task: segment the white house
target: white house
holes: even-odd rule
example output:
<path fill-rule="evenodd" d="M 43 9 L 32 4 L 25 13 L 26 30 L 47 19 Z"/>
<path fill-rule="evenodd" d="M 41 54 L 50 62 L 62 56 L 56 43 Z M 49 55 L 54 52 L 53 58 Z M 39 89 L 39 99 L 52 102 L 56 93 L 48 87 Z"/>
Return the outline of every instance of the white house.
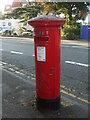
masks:
<path fill-rule="evenodd" d="M 13 28 L 11 27 L 12 25 L 10 21 L 11 20 L 0 20 L 0 33 L 1 33 L 7 30 L 11 30 Z"/>
<path fill-rule="evenodd" d="M 28 25 L 23 25 L 23 23 L 20 23 L 18 19 L 7 19 L 3 20 L 0 20 L 0 33 L 7 31 L 5 30 L 10 30 L 10 32 L 13 28 L 14 30 L 14 32 L 18 34 L 18 28 L 22 27 L 26 29 L 26 30 L 30 30 L 34 29 L 31 27 L 27 24 Z M 28 4 L 27 0 L 13 0 L 13 1 L 12 5 L 5 5 L 4 14 L 9 12 L 10 11 L 11 11 L 16 8 L 22 6 L 26 5 L 27 4 Z"/>
<path fill-rule="evenodd" d="M 15 32 L 18 33 L 18 28 L 21 26 L 23 26 L 23 24 L 18 22 L 20 21 L 19 20 L 11 19 L 6 19 L 4 20 L 0 20 L 0 33 L 7 31 L 7 30 L 10 31 L 14 28 Z"/>

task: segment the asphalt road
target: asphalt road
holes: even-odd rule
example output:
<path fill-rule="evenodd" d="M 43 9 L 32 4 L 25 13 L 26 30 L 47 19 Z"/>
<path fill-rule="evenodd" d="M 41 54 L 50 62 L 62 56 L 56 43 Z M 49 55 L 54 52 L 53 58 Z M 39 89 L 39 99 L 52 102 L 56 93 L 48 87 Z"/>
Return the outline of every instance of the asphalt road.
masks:
<path fill-rule="evenodd" d="M 74 97 L 84 102 L 85 103 L 87 103 L 88 97 L 88 60 L 88 50 L 89 48 L 85 46 L 78 46 L 66 44 L 61 44 L 61 91 L 66 94 L 72 97 Z M 17 39 L 19 40 L 11 39 L 0 39 L 0 43 L 3 43 L 1 44 L 0 45 L 0 52 L 2 52 L 2 61 L 0 60 L 3 66 L 3 68 L 9 70 L 7 71 L 11 71 L 28 80 L 32 80 L 31 79 L 35 81 L 35 73 L 34 50 L 34 42 L 32 41 L 27 40 L 23 40 Z"/>

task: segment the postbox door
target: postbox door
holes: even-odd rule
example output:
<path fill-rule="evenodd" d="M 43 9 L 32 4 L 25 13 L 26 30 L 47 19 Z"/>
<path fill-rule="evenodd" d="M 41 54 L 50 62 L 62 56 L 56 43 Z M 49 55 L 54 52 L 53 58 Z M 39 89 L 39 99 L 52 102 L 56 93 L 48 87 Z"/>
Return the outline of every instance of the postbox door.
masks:
<path fill-rule="evenodd" d="M 35 37 L 35 54 L 36 58 L 35 56 L 36 66 L 35 64 L 36 70 L 36 86 L 37 96 L 38 96 L 44 99 L 50 99 L 54 98 L 55 93 L 54 89 L 55 73 L 55 66 L 54 66 L 55 64 L 54 53 L 55 55 L 54 50 L 54 43 L 52 42 L 55 42 L 49 39 L 51 38 L 45 37 L 47 38 L 43 37 L 39 38 L 40 37 Z"/>

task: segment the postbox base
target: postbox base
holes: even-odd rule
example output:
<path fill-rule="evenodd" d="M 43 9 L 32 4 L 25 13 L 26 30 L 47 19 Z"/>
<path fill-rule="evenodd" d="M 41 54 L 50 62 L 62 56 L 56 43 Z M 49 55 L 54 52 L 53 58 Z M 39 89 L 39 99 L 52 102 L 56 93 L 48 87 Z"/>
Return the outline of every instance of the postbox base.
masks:
<path fill-rule="evenodd" d="M 36 99 L 37 108 L 39 109 L 40 108 L 49 109 L 56 110 L 60 108 L 60 96 L 55 99 L 49 100 L 45 100 L 38 97 Z"/>

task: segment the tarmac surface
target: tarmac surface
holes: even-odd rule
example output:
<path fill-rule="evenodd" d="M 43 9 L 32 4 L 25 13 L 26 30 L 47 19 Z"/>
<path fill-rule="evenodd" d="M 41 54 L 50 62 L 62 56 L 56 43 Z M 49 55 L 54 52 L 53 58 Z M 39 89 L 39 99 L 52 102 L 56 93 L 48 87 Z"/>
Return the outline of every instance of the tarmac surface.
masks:
<path fill-rule="evenodd" d="M 38 110 L 36 106 L 36 87 L 35 89 L 36 84 L 34 78 L 35 80 L 34 69 L 34 58 L 31 57 L 33 56 L 29 56 L 29 54 L 33 55 L 32 51 L 32 47 L 33 47 L 31 43 L 26 43 L 25 48 L 30 47 L 30 51 L 27 52 L 22 46 L 23 42 L 24 39 L 25 40 L 33 42 L 33 39 L 31 38 L 18 38 L 16 37 L 12 38 L 4 37 L 0 37 L 0 39 L 4 40 L 3 39 L 8 40 L 9 39 L 22 40 L 22 45 L 20 42 L 20 44 L 18 43 L 13 44 L 14 40 L 12 43 L 13 46 L 9 47 L 10 46 L 8 42 L 6 43 L 5 47 L 7 50 L 8 51 L 3 51 L 3 55 L 2 56 L 3 60 L 6 60 L 9 64 L 2 62 L 3 66 L 1 66 L 2 68 L 2 82 L 3 80 L 2 89 L 3 87 L 2 92 L 3 93 L 2 100 L 2 114 L 3 118 L 88 118 L 89 108 L 90 102 L 85 101 L 84 99 L 80 99 L 80 97 L 77 97 L 72 94 L 69 93 L 72 91 L 67 92 L 63 90 L 67 88 L 64 88 L 67 84 L 70 88 L 71 85 L 68 82 L 69 79 L 69 82 L 73 80 L 73 76 L 74 76 L 74 82 L 76 79 L 76 83 L 75 81 L 74 85 L 78 84 L 77 89 L 75 85 L 76 90 L 74 91 L 77 95 L 77 90 L 83 90 L 83 93 L 86 94 L 84 90 L 83 88 L 87 87 L 87 68 L 79 67 L 78 66 L 74 67 L 72 72 L 72 68 L 71 64 L 70 66 L 63 67 L 65 63 L 62 62 L 62 67 L 61 76 L 62 82 L 60 83 L 65 83 L 65 86 L 62 86 L 64 89 L 61 89 L 61 105 L 60 109 L 56 111 L 50 110 L 46 110 L 44 109 Z M 77 59 L 86 63 L 87 63 L 87 50 L 88 52 L 87 46 L 89 49 L 89 42 L 87 41 L 75 40 L 77 41 L 67 40 L 61 40 L 62 46 L 65 49 L 62 49 L 62 54 L 64 55 L 63 60 L 64 60 L 69 57 L 67 53 L 66 54 L 64 53 L 68 51 L 68 52 L 73 60 L 77 60 Z M 20 54 L 17 58 L 17 55 L 12 55 L 9 53 L 10 49 L 14 48 L 14 47 L 18 49 L 19 51 L 20 48 L 23 52 L 24 53 L 25 51 L 25 56 L 24 56 L 20 58 Z M 23 68 L 21 70 L 25 68 L 24 65 L 25 65 L 26 65 L 26 72 L 23 74 L 21 71 L 19 72 L 17 67 L 15 66 L 11 66 L 10 62 L 11 63 L 15 65 L 16 64 L 17 64 L 19 68 Z M 79 79 L 83 81 L 86 84 L 84 84 L 82 89 L 79 84 Z M 70 73 L 70 76 L 73 72 L 72 77 L 66 76 L 65 78 L 65 74 L 63 74 L 65 70 L 67 70 L 67 74 Z M 76 48 L 82 46 L 82 48 L 77 50 L 78 49 L 73 50 L 72 47 L 75 48 Z M 32 69 L 29 69 L 29 64 L 31 65 L 30 68 Z M 19 44 L 19 50 L 18 48 L 17 44 Z M 17 62 L 15 63 L 15 60 L 19 62 Z M 80 73 L 77 72 L 79 71 L 82 73 Z M 75 74 L 77 75 L 75 77 L 74 74 Z M 27 61 L 28 64 L 25 63 Z M 27 76 L 24 76 L 24 75 L 25 74 Z M 85 55 L 85 56 L 83 55 L 84 53 Z M 26 74 L 27 73 L 29 73 L 30 74 Z M 83 74 L 84 72 L 85 74 L 85 75 Z M 80 56 L 81 53 L 81 58 Z M 31 63 L 28 62 L 30 61 Z M 23 63 L 24 63 L 24 64 L 20 64 Z M 80 78 L 79 75 L 79 74 L 80 74 Z M 27 60 L 26 58 L 27 56 Z M 70 72 L 69 70 L 70 68 Z M 66 80 L 67 78 L 67 82 Z"/>
<path fill-rule="evenodd" d="M 60 109 L 55 111 L 51 110 L 44 109 L 38 110 L 36 106 L 36 99 L 35 86 L 35 82 L 31 80 L 32 81 L 27 81 L 20 77 L 12 73 L 7 71 L 8 70 L 3 70 L 2 72 L 3 88 L 2 86 L 3 93 L 2 110 L 2 114 L 3 118 L 88 118 L 88 106 L 84 104 L 83 105 L 80 103 L 75 103 L 75 100 L 71 99 L 64 95 L 62 95 L 61 101 L 61 105 Z"/>

